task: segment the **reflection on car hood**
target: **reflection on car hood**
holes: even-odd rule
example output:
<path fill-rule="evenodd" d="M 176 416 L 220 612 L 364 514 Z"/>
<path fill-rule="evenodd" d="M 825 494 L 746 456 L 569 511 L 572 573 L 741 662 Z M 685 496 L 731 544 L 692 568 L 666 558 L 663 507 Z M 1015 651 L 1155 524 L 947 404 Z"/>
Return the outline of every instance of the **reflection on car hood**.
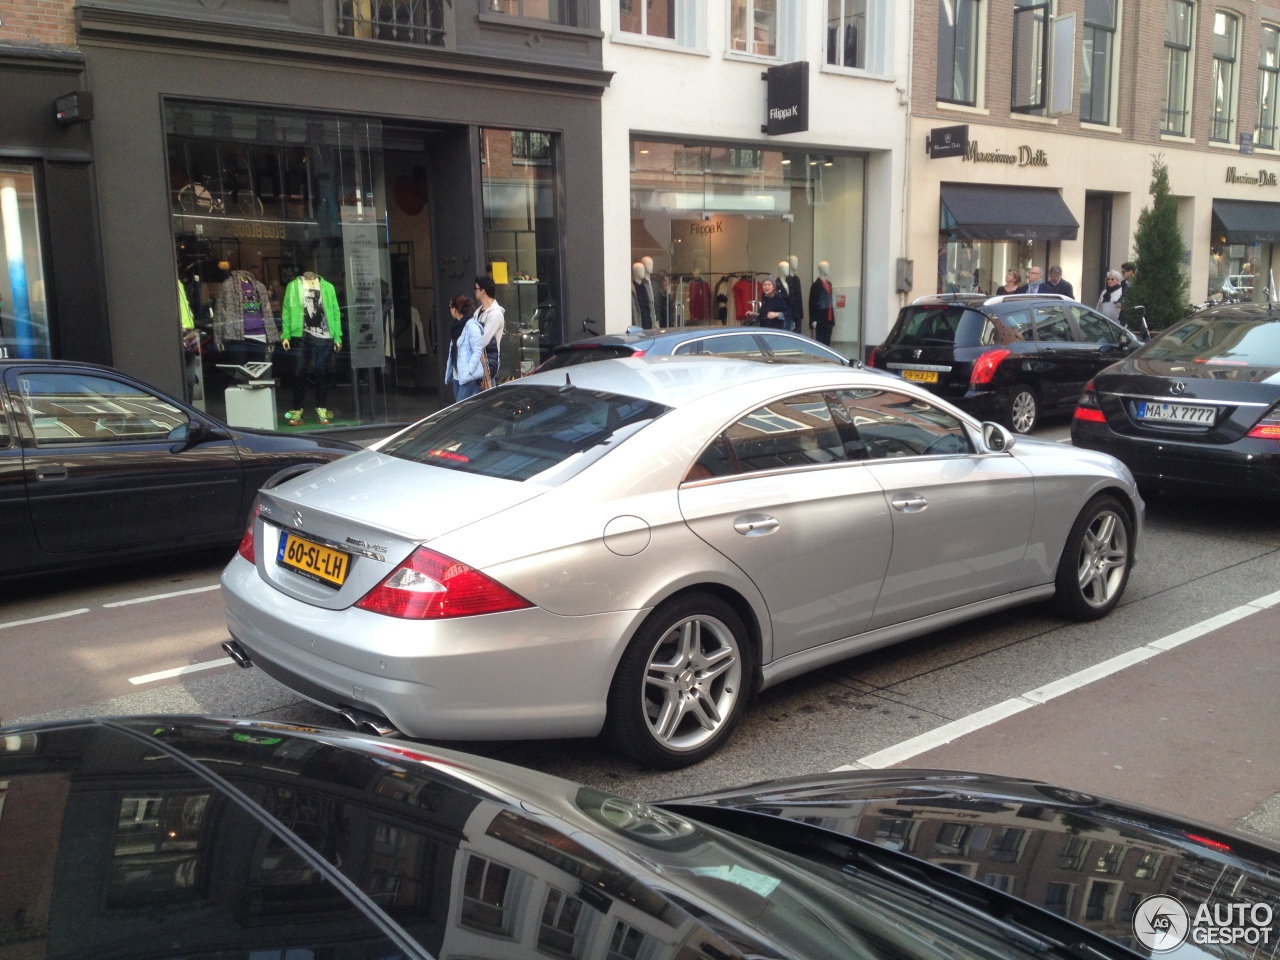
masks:
<path fill-rule="evenodd" d="M 1280 382 L 1280 367 L 1268 365 L 1242 365 L 1209 362 L 1203 363 L 1183 360 L 1177 361 L 1155 360 L 1136 355 L 1106 369 L 1107 374 L 1133 375 L 1183 379 L 1196 379 L 1245 383 Z"/>
<path fill-rule="evenodd" d="M 426 541 L 545 493 L 546 487 L 530 482 L 518 482 L 432 466 L 373 451 L 365 451 L 313 470 L 272 490 L 270 495 L 281 503 L 302 508 L 308 507 L 332 516 L 346 518 L 374 528 L 391 531 L 407 540 Z"/>
<path fill-rule="evenodd" d="M 1280 899 L 1280 852 L 1254 839 L 1109 799 L 1028 780 L 942 771 L 860 771 L 776 781 L 680 800 L 684 804 L 737 808 L 811 824 L 947 867 L 1078 923 L 1118 943 L 1146 953 L 1134 940 L 1131 925 L 1135 908 L 1145 897 L 1160 894 L 1176 897 L 1194 916 L 1199 904 L 1266 903 L 1275 908 Z M 1251 955 L 1250 948 L 1188 943 L 1163 956 L 1178 958 L 1204 954 L 1234 959 Z M 1278 931 L 1273 928 L 1268 953 L 1276 947 Z"/>

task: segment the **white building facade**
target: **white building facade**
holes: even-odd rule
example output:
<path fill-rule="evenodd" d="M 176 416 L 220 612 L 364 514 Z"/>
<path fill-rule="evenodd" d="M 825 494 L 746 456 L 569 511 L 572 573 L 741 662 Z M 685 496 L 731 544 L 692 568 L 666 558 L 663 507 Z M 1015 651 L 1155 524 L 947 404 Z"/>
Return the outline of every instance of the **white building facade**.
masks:
<path fill-rule="evenodd" d="M 883 340 L 901 301 L 898 281 L 906 214 L 910 5 L 889 0 L 603 0 L 604 68 L 614 74 L 602 102 L 606 301 L 607 317 L 598 332 L 618 332 L 630 326 L 752 322 L 761 280 L 787 263 L 798 279 L 799 329 L 810 333 L 814 319 L 810 298 L 821 264 L 827 264 L 836 345 L 854 353 Z M 765 133 L 767 69 L 795 62 L 807 79 L 807 131 L 771 136 Z"/>

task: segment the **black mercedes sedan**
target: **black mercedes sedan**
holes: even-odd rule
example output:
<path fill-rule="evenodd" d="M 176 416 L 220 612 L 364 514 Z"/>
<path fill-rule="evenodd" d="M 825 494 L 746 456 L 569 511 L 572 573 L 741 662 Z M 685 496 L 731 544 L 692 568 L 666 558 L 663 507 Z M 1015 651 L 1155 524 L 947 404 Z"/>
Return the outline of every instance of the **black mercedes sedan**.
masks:
<path fill-rule="evenodd" d="M 1280 894 L 1280 854 L 1256 840 L 1076 792 L 1027 781 L 931 771 L 862 771 L 780 781 L 713 796 L 650 804 L 488 759 L 414 743 L 274 722 L 157 716 L 67 722 L 0 729 L 0 957 L 93 960 L 176 958 L 215 960 L 390 960 L 394 958 L 538 958 L 554 960 L 744 960 L 749 957 L 869 960 L 1140 960 L 1157 951 L 1204 960 L 1245 960 L 1264 932 L 1275 943 L 1270 907 Z M 1198 919 L 1200 905 L 1240 926 L 1246 939 L 1228 941 Z M 1180 927 L 1160 922 L 1181 912 Z"/>
<path fill-rule="evenodd" d="M 335 439 L 278 435 L 232 427 L 112 368 L 69 361 L 0 359 L 0 542 L 0 579 L 35 574 L 68 567 L 125 562 L 135 557 L 238 542 L 258 489 L 282 469 L 331 461 L 359 448 Z"/>
<path fill-rule="evenodd" d="M 1157 335 L 1129 357 L 1101 371 L 1084 388 L 1071 426 L 1074 445 L 1109 453 L 1125 463 L 1145 488 L 1239 495 L 1270 500 L 1280 499 L 1280 311 L 1275 304 L 1225 304 L 1209 307 Z"/>

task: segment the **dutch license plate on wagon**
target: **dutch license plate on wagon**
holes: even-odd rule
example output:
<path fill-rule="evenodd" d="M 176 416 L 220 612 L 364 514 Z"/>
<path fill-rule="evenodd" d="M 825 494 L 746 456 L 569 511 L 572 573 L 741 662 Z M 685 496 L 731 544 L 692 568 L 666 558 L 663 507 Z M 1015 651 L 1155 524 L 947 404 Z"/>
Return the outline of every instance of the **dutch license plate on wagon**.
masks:
<path fill-rule="evenodd" d="M 1192 424 L 1197 425 L 1212 425 L 1216 417 L 1216 408 L 1163 402 L 1138 402 L 1137 407 L 1137 417 L 1142 420 Z"/>
<path fill-rule="evenodd" d="M 939 379 L 938 373 L 934 371 L 928 371 L 905 369 L 900 372 L 903 379 L 910 381 L 926 383 L 937 383 Z"/>
<path fill-rule="evenodd" d="M 277 563 L 310 578 L 332 586 L 341 586 L 345 581 L 350 565 L 350 555 L 289 532 L 282 532 L 277 557 Z"/>

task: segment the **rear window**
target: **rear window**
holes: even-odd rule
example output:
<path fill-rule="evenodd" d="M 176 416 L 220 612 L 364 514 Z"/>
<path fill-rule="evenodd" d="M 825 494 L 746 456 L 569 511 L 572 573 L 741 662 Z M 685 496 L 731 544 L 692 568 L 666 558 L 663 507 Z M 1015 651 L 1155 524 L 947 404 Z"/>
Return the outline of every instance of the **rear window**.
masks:
<path fill-rule="evenodd" d="M 631 357 L 635 352 L 632 348 L 616 345 L 592 345 L 588 347 L 574 347 L 558 350 L 539 367 L 538 371 L 550 370 L 608 359 Z"/>
<path fill-rule="evenodd" d="M 978 344 L 984 318 L 978 313 L 960 306 L 950 305 L 944 306 L 923 304 L 908 306 L 901 311 L 888 341 L 894 345 L 911 346 L 972 346 Z"/>
<path fill-rule="evenodd" d="M 475 398 L 442 410 L 382 447 L 380 452 L 442 468 L 519 481 L 525 481 L 586 453 L 604 454 L 611 446 L 671 409 L 653 401 L 586 389 L 525 384 L 483 392 Z"/>
<path fill-rule="evenodd" d="M 1151 360 L 1244 366 L 1280 367 L 1280 322 L 1255 318 L 1206 317 L 1187 321 L 1156 336 L 1142 351 L 1141 356 Z"/>

